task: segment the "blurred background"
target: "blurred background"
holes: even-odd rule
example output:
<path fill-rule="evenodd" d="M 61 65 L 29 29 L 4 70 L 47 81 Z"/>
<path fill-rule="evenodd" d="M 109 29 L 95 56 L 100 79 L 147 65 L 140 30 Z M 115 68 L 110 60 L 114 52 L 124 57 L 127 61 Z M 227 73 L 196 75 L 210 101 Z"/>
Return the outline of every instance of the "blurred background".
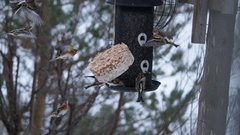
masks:
<path fill-rule="evenodd" d="M 179 135 L 189 135 L 196 134 L 197 130 L 198 108 L 198 99 L 201 87 L 201 78 L 203 74 L 203 65 L 206 48 L 206 44 L 192 44 L 191 39 L 193 14 L 194 6 L 191 4 L 178 3 L 176 9 L 174 16 L 167 26 L 162 30 L 172 36 L 175 43 L 181 45 L 177 48 L 169 45 L 154 48 L 153 72 L 156 78 L 154 78 L 162 83 L 156 91 L 148 92 L 144 93 L 145 103 L 137 103 L 137 93 L 124 92 L 117 92 L 109 89 L 105 86 L 86 89 L 84 87 L 94 82 L 93 79 L 84 77 L 92 74 L 87 68 L 89 61 L 99 52 L 103 51 L 111 46 L 114 36 L 114 6 L 106 3 L 106 0 L 35 0 L 39 7 L 41 17 L 46 24 L 39 26 L 35 25 L 30 22 L 20 13 L 13 16 L 11 8 L 9 5 L 9 0 L 1 0 L 0 5 L 0 107 L 0 135 L 25 135 L 29 134 L 38 135 L 42 134 L 51 135 L 115 135 L 166 135 L 170 134 Z M 56 57 L 57 53 L 54 49 L 55 46 L 61 44 L 70 44 L 80 51 L 75 55 L 73 60 L 65 61 L 60 60 L 49 63 L 49 60 Z M 9 31 L 26 26 L 31 24 L 33 28 L 32 32 L 36 35 L 37 39 L 20 39 L 6 35 Z M 69 102 L 69 110 L 63 117 L 57 118 L 52 118 L 48 116 L 67 99 Z M 239 32 L 235 34 L 237 38 L 239 47 Z M 238 105 L 234 99 L 232 108 Z M 239 50 L 235 54 L 235 58 L 239 57 Z M 239 92 L 233 90 L 233 97 Z M 237 74 L 239 65 L 236 65 Z M 230 109 L 233 113 L 236 109 Z"/>

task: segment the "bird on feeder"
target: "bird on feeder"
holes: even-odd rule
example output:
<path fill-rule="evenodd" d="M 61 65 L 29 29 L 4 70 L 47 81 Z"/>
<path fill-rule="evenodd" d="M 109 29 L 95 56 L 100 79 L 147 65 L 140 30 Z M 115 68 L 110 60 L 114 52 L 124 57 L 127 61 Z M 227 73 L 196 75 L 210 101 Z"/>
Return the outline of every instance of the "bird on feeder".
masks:
<path fill-rule="evenodd" d="M 180 46 L 176 44 L 172 41 L 170 40 L 172 39 L 163 32 L 158 30 L 156 33 L 156 31 L 152 32 L 154 33 L 152 38 L 150 38 L 144 45 L 143 43 L 143 47 L 155 47 L 168 44 L 172 45 L 176 47 Z"/>
<path fill-rule="evenodd" d="M 36 36 L 31 32 L 32 28 L 32 26 L 28 25 L 22 28 L 16 29 L 9 32 L 8 35 L 14 36 L 15 37 L 30 38 L 36 38 Z"/>
<path fill-rule="evenodd" d="M 91 87 L 100 86 L 104 85 L 105 84 L 100 82 L 93 76 L 86 76 L 84 77 L 94 78 L 94 83 L 91 84 L 85 87 L 85 89 L 87 89 Z"/>
<path fill-rule="evenodd" d="M 58 107 L 56 111 L 55 111 L 49 116 L 52 117 L 60 117 L 66 114 L 68 110 L 69 104 L 68 106 L 68 101 L 67 100 L 65 101 L 61 104 L 62 105 Z"/>
<path fill-rule="evenodd" d="M 60 51 L 60 56 L 49 61 L 50 62 L 60 59 L 64 59 L 64 60 L 73 58 L 73 56 L 79 51 L 76 49 L 74 49 L 72 45 L 62 45 L 62 47 L 59 46 L 55 47 L 55 49 Z"/>
<path fill-rule="evenodd" d="M 44 23 L 44 22 L 41 18 L 39 14 L 37 6 L 35 4 L 34 0 L 23 0 L 19 1 L 18 0 L 14 1 L 10 1 L 10 7 L 12 8 L 14 16 L 18 11 L 19 13 L 19 10 L 22 10 L 24 14 L 27 18 L 33 22 L 38 25 L 43 25 Z"/>
<path fill-rule="evenodd" d="M 137 102 L 144 102 L 142 95 L 146 88 L 146 76 L 145 78 L 144 73 L 139 73 L 135 80 L 135 88 L 138 92 L 138 97 Z"/>
<path fill-rule="evenodd" d="M 107 87 L 125 87 L 125 85 L 123 81 L 118 78 L 116 78 L 111 81 L 107 83 L 106 84 Z"/>
<path fill-rule="evenodd" d="M 87 77 L 94 78 L 94 83 L 91 84 L 85 87 L 85 89 L 87 89 L 91 87 L 102 86 L 105 84 L 107 87 L 121 86 L 124 87 L 125 86 L 123 82 L 124 81 L 119 80 L 121 79 L 116 78 L 111 81 L 110 81 L 106 83 L 99 82 L 94 76 L 84 76 Z"/>

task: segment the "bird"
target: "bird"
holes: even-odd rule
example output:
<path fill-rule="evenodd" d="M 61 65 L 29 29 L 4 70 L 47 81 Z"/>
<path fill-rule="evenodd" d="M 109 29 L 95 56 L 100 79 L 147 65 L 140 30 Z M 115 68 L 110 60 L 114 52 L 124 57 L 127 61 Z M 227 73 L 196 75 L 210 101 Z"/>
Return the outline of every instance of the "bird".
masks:
<path fill-rule="evenodd" d="M 60 45 L 57 45 L 53 48 L 56 50 L 60 52 L 60 53 L 64 53 L 70 51 L 74 49 L 73 45 L 69 45 L 59 44 Z"/>
<path fill-rule="evenodd" d="M 140 72 L 142 73 L 139 73 L 135 80 L 135 88 L 138 92 L 138 97 L 137 102 L 144 102 L 142 95 L 146 88 L 146 76 L 145 78 L 144 73 Z"/>
<path fill-rule="evenodd" d="M 94 76 L 86 76 L 84 77 L 88 77 L 96 79 L 93 81 L 95 82 L 85 87 L 85 89 L 87 89 L 91 87 L 101 86 L 106 85 L 108 87 L 113 87 L 120 86 L 124 87 L 125 86 L 122 80 L 121 80 L 117 78 L 113 79 L 113 80 L 106 83 L 99 82 Z"/>
<path fill-rule="evenodd" d="M 60 59 L 64 59 L 64 60 L 73 58 L 73 56 L 79 51 L 76 49 L 74 49 L 72 45 L 68 45 L 67 47 L 66 45 L 66 49 L 55 48 L 56 50 L 60 50 L 60 56 L 58 56 L 58 57 L 53 59 L 48 62 L 50 62 Z"/>
<path fill-rule="evenodd" d="M 30 31 L 32 30 L 32 26 L 28 25 L 27 26 L 17 29 L 11 31 L 7 34 L 15 37 L 24 38 L 34 38 L 35 40 L 36 36 Z"/>
<path fill-rule="evenodd" d="M 152 37 L 153 38 L 150 38 L 144 45 L 143 43 L 143 47 L 155 47 L 168 44 L 172 45 L 176 47 L 180 46 L 176 44 L 172 41 L 171 40 L 164 32 L 160 31 L 156 32 L 154 30 L 153 34 L 154 33 Z"/>
<path fill-rule="evenodd" d="M 20 11 L 21 10 L 22 10 L 25 16 L 34 23 L 38 25 L 43 25 L 45 23 L 41 18 L 39 14 L 39 12 L 37 6 L 35 4 L 34 0 L 22 0 L 20 1 L 16 0 L 14 1 L 10 1 L 10 7 L 12 8 L 13 12 L 14 15 Z"/>
<path fill-rule="evenodd" d="M 87 89 L 91 87 L 102 86 L 105 84 L 100 82 L 93 76 L 86 76 L 84 77 L 94 78 L 94 82 L 91 84 L 85 87 L 85 89 Z"/>
<path fill-rule="evenodd" d="M 57 109 L 57 110 L 51 113 L 50 117 L 60 117 L 66 114 L 68 110 L 69 106 L 68 104 L 68 100 L 64 101 Z"/>
<path fill-rule="evenodd" d="M 118 78 L 113 79 L 112 81 L 110 81 L 107 83 L 106 84 L 107 87 L 125 87 L 125 85 L 123 81 Z"/>

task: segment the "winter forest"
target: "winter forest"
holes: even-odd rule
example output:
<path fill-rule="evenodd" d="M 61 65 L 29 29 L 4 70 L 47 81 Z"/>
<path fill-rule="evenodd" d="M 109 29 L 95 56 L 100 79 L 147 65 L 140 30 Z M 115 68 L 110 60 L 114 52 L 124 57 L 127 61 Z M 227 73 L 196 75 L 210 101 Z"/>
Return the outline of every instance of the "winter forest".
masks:
<path fill-rule="evenodd" d="M 114 47 L 114 43 L 122 43 L 114 39 L 120 37 L 116 34 L 121 32 L 124 37 L 142 29 L 131 29 L 123 30 L 114 26 L 122 24 L 116 18 L 121 10 L 115 2 L 124 0 L 106 0 L 114 2 L 112 4 L 105 0 L 0 0 L 0 135 L 240 135 L 240 1 L 236 0 L 162 0 L 162 5 L 148 7 L 153 14 L 151 30 L 161 17 L 165 17 L 169 19 L 161 22 L 167 26 L 156 27 L 168 36 L 160 38 L 165 41 L 163 45 L 151 47 L 135 47 L 141 50 L 146 48 L 153 58 L 150 63 L 151 73 L 146 73 L 148 77 L 141 77 L 150 80 L 155 80 L 161 83 L 155 90 L 145 92 L 145 84 L 138 80 L 138 69 L 131 69 L 133 78 L 120 79 L 124 90 L 132 82 L 136 84 L 131 92 L 113 90 L 110 85 L 116 85 L 116 80 L 105 83 L 100 83 L 89 69 L 89 63 L 97 56 L 106 50 Z M 147 37 L 148 41 L 155 38 L 152 32 L 146 34 L 154 37 Z M 136 102 L 141 94 L 145 102 Z M 125 17 L 131 20 L 137 19 L 137 17 Z M 134 37 L 129 37 L 133 41 L 138 40 Z M 141 26 L 141 20 L 135 26 Z M 130 10 L 137 9 L 143 7 L 135 7 Z M 135 55 L 135 63 L 139 57 Z M 148 0 L 150 4 L 155 0 Z M 95 84 L 98 86 L 87 87 Z"/>

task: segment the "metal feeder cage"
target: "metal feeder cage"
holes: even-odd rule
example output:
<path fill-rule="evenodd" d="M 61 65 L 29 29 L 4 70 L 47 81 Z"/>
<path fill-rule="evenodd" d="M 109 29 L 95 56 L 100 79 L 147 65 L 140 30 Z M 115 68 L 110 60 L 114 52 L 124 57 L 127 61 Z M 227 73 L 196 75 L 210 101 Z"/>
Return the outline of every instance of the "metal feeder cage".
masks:
<path fill-rule="evenodd" d="M 159 6 L 155 6 L 154 9 L 154 24 L 153 28 L 156 29 L 160 30 L 162 29 L 169 24 L 169 23 L 172 19 L 174 15 L 177 3 L 176 4 L 176 0 L 163 0 L 163 4 Z"/>

